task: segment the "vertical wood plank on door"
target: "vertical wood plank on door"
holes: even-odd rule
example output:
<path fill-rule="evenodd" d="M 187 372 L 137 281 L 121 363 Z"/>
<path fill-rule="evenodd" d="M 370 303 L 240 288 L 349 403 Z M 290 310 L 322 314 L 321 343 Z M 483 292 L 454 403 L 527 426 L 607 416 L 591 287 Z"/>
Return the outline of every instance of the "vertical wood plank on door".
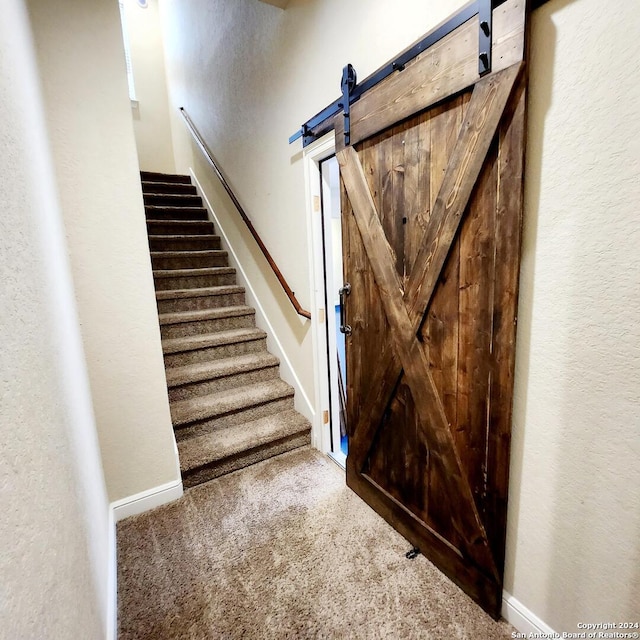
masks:
<path fill-rule="evenodd" d="M 353 434 L 355 423 L 353 416 L 357 415 L 359 399 L 357 391 L 358 385 L 355 380 L 357 368 L 356 364 L 358 347 L 352 340 L 349 335 L 345 335 L 345 359 L 346 381 L 345 387 L 346 397 L 346 428 L 349 439 Z M 351 253 L 351 240 L 350 236 L 352 227 L 351 220 L 353 213 L 349 199 L 346 197 L 342 179 L 340 176 L 341 235 L 342 241 L 343 273 L 343 281 L 350 282 L 354 279 L 355 270 Z M 353 323 L 353 315 L 350 305 L 344 305 L 345 320 L 347 324 Z"/>
<path fill-rule="evenodd" d="M 405 157 L 404 162 L 404 196 L 406 221 L 404 234 L 405 282 L 410 276 L 420 244 L 428 223 L 431 207 L 430 165 L 431 161 L 431 119 L 430 112 L 426 112 L 415 117 L 408 124 L 403 136 Z"/>
<path fill-rule="evenodd" d="M 387 239 L 394 252 L 396 260 L 396 271 L 402 276 L 404 272 L 404 228 L 402 221 L 404 214 L 404 200 L 403 196 L 404 176 L 404 151 L 402 147 L 402 128 L 394 127 L 386 134 L 384 142 L 379 147 L 383 155 L 380 159 L 382 172 L 386 176 L 382 201 L 382 208 L 378 210 Z"/>
<path fill-rule="evenodd" d="M 383 178 L 378 170 L 379 164 L 378 158 L 379 154 L 378 143 L 381 137 L 377 136 L 373 138 L 365 141 L 358 146 L 358 151 L 369 188 L 377 209 L 380 210 L 381 206 L 382 190 Z"/>
<path fill-rule="evenodd" d="M 426 474 L 425 442 L 419 433 L 414 402 L 409 388 L 405 382 L 401 380 L 378 430 L 372 446 L 367 474 L 377 483 L 420 518 L 425 518 L 427 506 L 425 499 L 424 478 Z"/>
<path fill-rule="evenodd" d="M 404 168 L 404 152 L 402 143 L 403 133 L 402 128 L 394 127 L 364 143 L 360 154 L 362 159 L 363 168 L 386 236 L 394 252 L 397 271 L 402 275 L 404 270 L 403 250 L 404 240 L 404 231 L 402 221 L 405 205 L 403 196 Z"/>
<path fill-rule="evenodd" d="M 457 405 L 455 399 L 457 393 L 458 303 L 459 239 L 455 238 L 427 312 L 422 330 L 423 341 L 429 345 L 432 374 L 440 392 L 450 425 L 455 425 Z M 468 102 L 468 96 L 464 95 L 454 99 L 440 108 L 433 110 L 431 139 L 432 147 L 431 152 L 432 164 L 430 173 L 432 206 L 433 206 L 463 121 L 465 107 Z"/>
<path fill-rule="evenodd" d="M 384 314 L 372 314 L 370 309 L 381 309 L 380 295 L 375 285 L 375 279 L 369 268 L 367 257 L 361 242 L 350 202 L 345 196 L 344 186 L 341 186 L 342 215 L 347 232 L 343 247 L 349 254 L 348 272 L 345 273 L 345 278 L 351 285 L 351 295 L 346 297 L 347 324 L 351 325 L 353 334 L 357 334 L 359 340 L 354 340 L 352 336 L 347 336 L 347 342 L 351 347 L 351 364 L 348 357 L 347 380 L 347 390 L 359 389 L 352 403 L 347 395 L 349 432 L 351 436 L 360 416 L 368 410 L 368 395 L 378 396 L 378 389 L 372 389 L 373 380 L 371 374 L 371 369 L 376 367 L 376 361 L 386 357 L 392 345 L 384 337 L 389 333 Z M 378 150 L 370 144 L 364 143 L 360 153 L 367 163 L 365 174 L 369 180 L 378 175 Z M 353 461 L 368 452 L 371 442 L 367 443 L 365 438 L 360 437 L 349 441 L 350 454 Z M 379 184 L 378 180 L 372 180 L 372 196 L 380 200 Z"/>
<path fill-rule="evenodd" d="M 426 458 L 424 443 L 420 441 L 412 395 L 405 381 L 401 379 L 392 400 L 378 424 L 375 437 L 371 445 L 366 470 L 367 474 L 382 485 L 393 496 L 414 511 L 419 517 L 423 517 L 426 503 L 423 499 Z M 388 242 L 394 253 L 396 269 L 399 275 L 403 275 L 405 268 L 404 256 L 405 228 L 403 221 L 406 203 L 405 198 L 405 127 L 394 127 L 362 144 L 359 154 L 366 179 Z"/>
<path fill-rule="evenodd" d="M 388 227 L 393 230 L 392 235 L 387 235 L 396 254 L 396 268 L 400 277 L 404 278 L 406 268 L 404 251 L 405 241 L 405 234 L 406 208 L 404 194 L 405 166 L 405 148 L 404 133 L 405 125 L 393 127 L 390 140 L 391 146 L 391 178 L 392 196 Z"/>
<path fill-rule="evenodd" d="M 492 361 L 492 378 L 489 421 L 491 425 L 487 464 L 490 490 L 486 502 L 486 521 L 496 563 L 501 571 L 504 566 L 504 559 L 509 471 L 509 456 L 512 410 L 512 396 L 515 361 L 516 322 L 518 290 L 518 267 L 520 260 L 523 206 L 524 146 L 526 122 L 526 78 L 523 76 L 500 128 L 500 147 L 497 163 L 497 192 L 495 238 L 495 292 L 493 304 Z"/>
<path fill-rule="evenodd" d="M 457 444 L 478 508 L 482 510 L 485 487 L 489 386 L 493 301 L 494 259 L 495 196 L 496 172 L 495 162 L 497 155 L 496 146 L 492 145 L 470 201 L 460 232 L 459 333 L 457 426 L 455 434 Z"/>
<path fill-rule="evenodd" d="M 429 349 L 429 362 L 434 381 L 440 393 L 448 420 L 452 426 L 456 424 L 457 364 L 458 304 L 458 268 L 459 244 L 456 238 L 427 311 L 421 330 L 422 339 Z M 431 162 L 429 174 L 430 188 L 430 211 L 433 207 L 462 124 L 463 97 L 456 97 L 431 110 L 430 126 Z M 429 499 L 437 508 L 430 513 L 431 520 L 444 537 L 455 545 L 459 544 L 458 536 L 452 526 L 449 510 L 441 505 L 446 505 L 445 478 L 441 478 L 438 468 L 432 465 L 429 470 Z"/>

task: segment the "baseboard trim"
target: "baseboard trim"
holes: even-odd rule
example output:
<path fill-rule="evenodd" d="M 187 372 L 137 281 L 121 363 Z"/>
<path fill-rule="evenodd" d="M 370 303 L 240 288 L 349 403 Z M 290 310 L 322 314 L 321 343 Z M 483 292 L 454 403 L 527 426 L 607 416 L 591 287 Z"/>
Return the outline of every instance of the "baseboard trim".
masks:
<path fill-rule="evenodd" d="M 111 503 L 115 523 L 125 518 L 142 513 L 149 510 L 178 499 L 183 496 L 183 488 L 182 481 L 180 480 L 164 484 Z"/>
<path fill-rule="evenodd" d="M 114 511 L 112 506 L 109 506 L 108 525 L 109 529 L 108 534 L 108 558 L 107 595 L 107 607 L 106 636 L 107 640 L 117 640 L 117 556 L 116 529 Z"/>
<path fill-rule="evenodd" d="M 232 264 L 236 269 L 245 287 L 249 304 L 255 308 L 257 324 L 263 328 L 268 334 L 267 339 L 269 350 L 280 359 L 280 370 L 282 379 L 294 387 L 295 391 L 294 401 L 296 409 L 312 423 L 315 418 L 315 412 L 313 406 L 302 385 L 264 309 L 243 267 L 238 258 L 237 254 L 216 214 L 214 209 L 207 197 L 206 193 L 196 175 L 194 170 L 191 166 L 189 170 L 198 192 L 202 197 L 224 245 L 228 251 Z"/>
<path fill-rule="evenodd" d="M 556 633 L 553 629 L 512 595 L 503 591 L 502 612 L 502 617 L 506 620 L 520 632 L 527 635 L 532 634 L 542 634 L 546 637 L 555 637 Z"/>

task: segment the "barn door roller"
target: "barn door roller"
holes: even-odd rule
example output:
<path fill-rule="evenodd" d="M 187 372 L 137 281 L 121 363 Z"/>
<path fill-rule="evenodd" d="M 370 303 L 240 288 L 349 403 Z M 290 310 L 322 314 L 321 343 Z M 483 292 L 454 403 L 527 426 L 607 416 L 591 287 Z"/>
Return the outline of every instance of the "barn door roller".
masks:
<path fill-rule="evenodd" d="M 289 138 L 290 144 L 299 138 L 303 138 L 303 146 L 310 144 L 316 139 L 318 127 L 342 111 L 344 115 L 345 145 L 349 145 L 350 131 L 350 108 L 363 94 L 393 73 L 402 71 L 406 64 L 466 22 L 476 16 L 478 17 L 478 67 L 480 76 L 491 72 L 492 18 L 492 10 L 502 4 L 506 0 L 476 0 L 461 10 L 447 21 L 397 57 L 357 85 L 355 69 L 348 63 L 343 70 L 341 85 L 342 96 L 302 125 L 300 129 Z M 326 129 L 320 132 L 325 134 Z"/>

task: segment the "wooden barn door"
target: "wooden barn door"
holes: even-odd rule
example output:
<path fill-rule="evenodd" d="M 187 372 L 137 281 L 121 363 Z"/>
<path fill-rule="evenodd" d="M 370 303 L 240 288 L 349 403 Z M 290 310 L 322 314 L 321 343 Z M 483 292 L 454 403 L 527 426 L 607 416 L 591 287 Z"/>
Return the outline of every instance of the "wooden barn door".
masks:
<path fill-rule="evenodd" d="M 516 51 L 498 58 L 500 68 L 461 89 L 454 84 L 447 95 L 437 96 L 437 106 L 420 109 L 420 103 L 401 110 L 403 96 L 413 95 L 411 82 L 429 83 L 424 74 L 411 76 L 411 66 L 391 78 L 404 83 L 397 94 L 387 87 L 365 103 L 356 102 L 352 110 L 351 145 L 338 152 L 342 183 L 345 278 L 352 287 L 346 302 L 346 318 L 353 331 L 347 338 L 348 485 L 494 617 L 499 616 L 502 594 L 517 293 L 519 267 L 525 112 L 524 3 L 511 0 L 500 8 L 511 12 L 509 37 L 517 39 Z M 371 120 L 386 109 L 377 131 L 371 131 Z M 454 39 L 445 64 L 461 64 L 450 53 L 457 51 Z M 444 63 L 430 67 L 442 77 Z M 494 34 L 494 48 L 504 41 Z"/>

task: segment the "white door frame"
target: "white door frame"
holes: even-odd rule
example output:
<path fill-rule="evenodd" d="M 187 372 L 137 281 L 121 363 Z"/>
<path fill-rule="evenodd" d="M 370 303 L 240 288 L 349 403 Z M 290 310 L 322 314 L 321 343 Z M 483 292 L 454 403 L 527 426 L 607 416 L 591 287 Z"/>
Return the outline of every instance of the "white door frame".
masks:
<path fill-rule="evenodd" d="M 325 283 L 323 263 L 323 251 L 321 201 L 321 180 L 320 163 L 325 159 L 335 154 L 335 134 L 333 130 L 304 149 L 303 158 L 305 180 L 308 250 L 311 257 L 310 282 L 313 306 L 311 322 L 314 373 L 315 381 L 315 405 L 316 409 L 311 432 L 312 446 L 328 454 L 331 450 L 330 430 L 326 427 L 331 409 L 329 399 L 329 374 L 327 358 L 327 344 L 326 323 L 329 318 L 333 321 L 333 310 L 329 315 L 325 306 Z"/>
<path fill-rule="evenodd" d="M 335 303 L 339 290 L 343 285 L 342 249 L 341 238 L 334 235 L 334 208 L 337 203 L 340 214 L 339 188 L 337 193 L 338 203 L 334 202 L 335 196 L 331 177 L 334 173 L 330 170 L 325 176 L 325 169 L 331 159 L 327 159 L 322 162 L 322 213 L 324 232 L 323 238 L 324 264 L 324 284 L 326 295 L 325 299 L 327 304 L 326 325 L 328 364 L 330 396 L 331 447 L 332 451 L 331 456 L 340 466 L 345 467 L 346 463 L 346 456 L 342 451 L 341 444 L 340 415 L 341 411 L 338 354 L 338 332 L 335 321 Z M 341 258 L 339 272 L 335 273 L 334 262 L 337 247 Z M 335 170 L 339 172 L 338 160 L 334 155 Z M 341 218 L 337 223 L 341 226 Z"/>

